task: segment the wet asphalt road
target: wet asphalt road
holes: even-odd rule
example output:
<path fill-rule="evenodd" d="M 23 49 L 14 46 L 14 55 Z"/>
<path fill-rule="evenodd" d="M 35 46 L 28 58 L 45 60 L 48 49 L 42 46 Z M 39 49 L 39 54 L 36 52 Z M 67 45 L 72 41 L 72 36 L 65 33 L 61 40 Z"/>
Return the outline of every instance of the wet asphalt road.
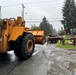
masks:
<path fill-rule="evenodd" d="M 30 59 L 23 61 L 18 58 L 14 55 L 13 51 L 9 52 L 3 56 L 0 56 L 0 75 L 76 75 L 76 51 L 74 50 L 68 50 L 57 48 L 56 48 L 55 44 L 50 44 L 52 45 L 48 44 L 48 45 L 46 44 L 44 45 L 36 45 L 34 54 L 33 55 Z"/>

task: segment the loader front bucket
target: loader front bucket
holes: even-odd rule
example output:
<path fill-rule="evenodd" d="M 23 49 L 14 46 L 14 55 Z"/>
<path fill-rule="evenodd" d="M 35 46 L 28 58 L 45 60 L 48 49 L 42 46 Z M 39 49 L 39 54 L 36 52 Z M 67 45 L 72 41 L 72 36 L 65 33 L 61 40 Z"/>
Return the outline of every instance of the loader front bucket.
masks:
<path fill-rule="evenodd" d="M 38 44 L 44 44 L 46 42 L 44 32 L 43 30 L 30 30 L 26 31 L 29 32 L 33 34 L 35 38 L 35 43 Z"/>

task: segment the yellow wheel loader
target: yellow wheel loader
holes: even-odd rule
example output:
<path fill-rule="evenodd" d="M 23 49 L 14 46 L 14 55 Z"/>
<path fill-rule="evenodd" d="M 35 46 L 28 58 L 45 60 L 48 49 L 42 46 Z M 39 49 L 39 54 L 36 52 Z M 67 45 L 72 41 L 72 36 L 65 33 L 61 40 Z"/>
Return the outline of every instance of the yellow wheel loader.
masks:
<path fill-rule="evenodd" d="M 18 16 L 20 17 L 17 17 L 17 19 L 13 18 L 8 19 L 8 18 L 0 20 L 0 54 L 3 53 L 7 53 L 7 51 L 14 50 L 15 55 L 22 59 L 27 59 L 31 57 L 34 51 L 34 48 L 36 43 L 41 44 L 45 41 L 43 40 L 44 36 L 44 31 L 36 31 L 28 30 L 25 26 L 25 21 L 22 21 L 22 17 Z"/>

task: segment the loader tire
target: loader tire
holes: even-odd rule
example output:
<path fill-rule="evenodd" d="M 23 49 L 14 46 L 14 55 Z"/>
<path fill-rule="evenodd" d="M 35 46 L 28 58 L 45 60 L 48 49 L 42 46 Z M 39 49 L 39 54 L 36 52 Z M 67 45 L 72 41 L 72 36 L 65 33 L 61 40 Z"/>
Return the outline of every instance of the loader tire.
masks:
<path fill-rule="evenodd" d="M 25 60 L 31 57 L 34 51 L 35 43 L 34 37 L 31 33 L 27 33 L 27 31 L 22 37 L 22 39 L 21 39 L 17 50 L 17 47 L 14 51 L 15 55 L 19 57 L 21 59 Z"/>

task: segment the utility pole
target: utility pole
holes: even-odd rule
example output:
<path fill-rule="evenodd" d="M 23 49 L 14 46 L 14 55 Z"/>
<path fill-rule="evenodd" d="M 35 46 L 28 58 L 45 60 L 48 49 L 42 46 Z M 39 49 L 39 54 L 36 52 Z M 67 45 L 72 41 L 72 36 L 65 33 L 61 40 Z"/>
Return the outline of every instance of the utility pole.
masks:
<path fill-rule="evenodd" d="M 22 4 L 22 21 L 24 21 L 24 8 L 25 8 L 24 4 Z"/>

